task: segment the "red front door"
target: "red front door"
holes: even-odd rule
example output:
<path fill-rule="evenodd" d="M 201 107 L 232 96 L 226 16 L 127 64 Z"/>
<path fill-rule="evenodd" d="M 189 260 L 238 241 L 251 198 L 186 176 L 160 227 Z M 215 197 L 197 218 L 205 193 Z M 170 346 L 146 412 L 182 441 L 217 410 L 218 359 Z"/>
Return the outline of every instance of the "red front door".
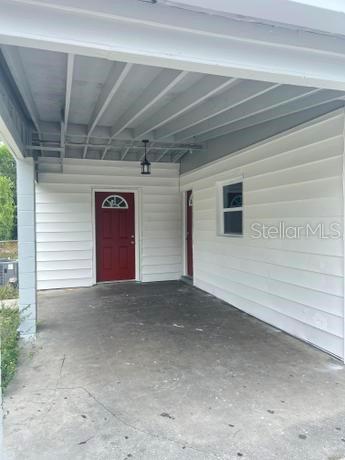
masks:
<path fill-rule="evenodd" d="M 187 261 L 187 275 L 193 278 L 193 206 L 192 191 L 188 191 L 186 194 L 186 239 Z"/>
<path fill-rule="evenodd" d="M 105 281 L 130 280 L 135 279 L 135 230 L 134 207 L 134 193 L 96 192 L 95 200 L 96 212 L 96 249 L 97 281 Z"/>

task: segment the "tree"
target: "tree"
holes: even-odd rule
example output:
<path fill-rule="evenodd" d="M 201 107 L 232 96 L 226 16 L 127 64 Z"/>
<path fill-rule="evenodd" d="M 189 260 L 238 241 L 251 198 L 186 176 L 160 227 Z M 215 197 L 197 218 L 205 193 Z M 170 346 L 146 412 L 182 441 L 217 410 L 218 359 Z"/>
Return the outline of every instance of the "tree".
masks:
<path fill-rule="evenodd" d="M 0 176 L 0 240 L 8 240 L 12 239 L 14 225 L 15 209 L 15 205 L 13 197 L 13 191 L 14 185 L 12 181 L 9 177 Z"/>
<path fill-rule="evenodd" d="M 0 240 L 9 239 L 16 239 L 17 237 L 16 200 L 16 163 L 14 159 L 6 145 L 0 143 L 0 179 L 4 178 L 8 178 L 12 183 L 11 189 L 13 208 L 12 218 L 11 233 L 7 238 L 4 238 L 3 234 L 3 230 L 2 219 L 0 223 L 1 229 L 1 233 Z M 0 195 L 0 200 L 4 199 L 2 195 L 3 191 L 1 188 Z M 0 212 L 1 220 L 3 217 L 2 208 Z M 2 185 L 2 188 L 5 187 L 7 191 L 8 186 Z M 7 231 L 4 233 L 8 235 Z"/>
<path fill-rule="evenodd" d="M 0 176 L 4 176 L 10 178 L 14 185 L 14 191 L 15 193 L 16 179 L 16 164 L 14 159 L 10 152 L 5 144 L 0 145 Z"/>

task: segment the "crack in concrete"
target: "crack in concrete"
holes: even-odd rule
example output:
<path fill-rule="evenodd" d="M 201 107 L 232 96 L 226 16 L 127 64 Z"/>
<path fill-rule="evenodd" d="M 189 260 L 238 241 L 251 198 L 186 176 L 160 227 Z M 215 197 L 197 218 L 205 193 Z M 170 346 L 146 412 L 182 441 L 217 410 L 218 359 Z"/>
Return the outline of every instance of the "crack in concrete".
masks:
<path fill-rule="evenodd" d="M 58 387 L 59 380 L 61 379 L 62 371 L 65 361 L 66 357 L 65 353 L 62 358 L 58 376 L 56 380 L 54 391 L 54 396 L 48 409 L 47 412 L 48 413 L 50 412 L 53 406 L 56 399 L 56 395 Z"/>
<path fill-rule="evenodd" d="M 86 388 L 81 386 L 77 386 L 75 387 L 57 387 L 53 390 L 57 391 L 60 390 L 65 390 L 69 391 L 74 390 L 82 390 L 107 412 L 114 418 L 127 427 L 139 433 L 144 434 L 151 437 L 159 440 L 166 441 L 170 442 L 182 448 L 190 449 L 195 451 L 199 453 L 210 455 L 216 459 L 221 460 L 225 457 L 220 456 L 214 452 L 198 448 L 186 443 L 167 437 L 162 436 L 143 429 L 141 429 L 132 424 L 125 421 L 117 414 L 113 410 L 108 407 Z M 50 390 L 47 387 L 46 390 Z"/>
<path fill-rule="evenodd" d="M 60 368 L 59 377 L 60 378 L 61 376 L 63 367 L 65 362 L 66 356 L 64 353 L 62 360 Z"/>

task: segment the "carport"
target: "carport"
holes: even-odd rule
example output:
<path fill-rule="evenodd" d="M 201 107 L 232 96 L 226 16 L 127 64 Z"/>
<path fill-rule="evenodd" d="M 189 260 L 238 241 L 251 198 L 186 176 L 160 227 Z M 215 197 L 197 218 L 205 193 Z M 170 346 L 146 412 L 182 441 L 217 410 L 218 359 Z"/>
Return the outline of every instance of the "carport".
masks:
<path fill-rule="evenodd" d="M 343 7 L 304 0 L 281 0 L 278 11 L 273 0 L 267 0 L 259 12 L 254 1 L 156 1 L 0 0 L 2 23 L 0 34 L 0 133 L 16 158 L 18 177 L 19 300 L 22 317 L 20 331 L 23 338 L 35 339 L 38 320 L 42 321 L 32 365 L 24 363 L 17 378 L 17 397 L 7 402 L 10 413 L 18 409 L 8 443 L 44 450 L 40 441 L 48 439 L 41 413 L 58 440 L 62 458 L 85 458 L 83 449 L 108 459 L 110 450 L 139 458 L 172 458 L 284 458 L 288 445 L 288 458 L 340 458 L 344 453 L 342 415 L 344 379 L 341 361 L 344 357 L 344 201 L 345 51 Z M 28 413 L 27 401 L 37 406 L 37 418 Z M 33 436 L 22 428 L 21 416 L 33 428 Z M 77 435 L 65 444 L 66 427 Z M 56 447 L 46 442 L 48 459 Z M 54 409 L 63 423 L 54 424 Z M 328 353 L 323 354 L 303 341 Z"/>
<path fill-rule="evenodd" d="M 102 282 L 123 281 L 147 282 L 176 281 L 182 277 L 210 294 L 339 358 L 344 360 L 344 263 L 343 224 L 344 90 L 344 39 L 338 27 L 344 17 L 344 11 L 309 2 L 284 0 L 278 13 L 269 0 L 261 12 L 248 2 L 225 4 L 220 1 L 208 5 L 195 1 L 128 1 L 87 3 L 77 0 L 55 1 L 1 0 L 3 24 L 0 36 L 0 131 L 18 161 L 18 207 L 20 306 L 22 312 L 21 336 L 35 337 L 37 318 L 37 290 L 90 287 Z M 290 236 L 299 227 L 302 234 Z"/>
<path fill-rule="evenodd" d="M 344 40 L 338 27 L 343 18 L 343 11 L 301 1 L 284 0 L 278 13 L 270 0 L 262 11 L 245 4 L 214 2 L 205 9 L 203 2 L 138 1 L 98 2 L 60 1 L 1 1 L 3 24 L 1 34 L 1 132 L 18 163 L 18 216 L 20 272 L 20 306 L 23 311 L 22 336 L 34 336 L 36 329 L 36 290 L 90 286 L 102 281 L 135 280 L 140 282 L 176 280 L 185 275 L 193 279 L 194 285 L 261 319 L 340 357 L 344 357 L 343 228 L 344 80 Z M 270 225 L 280 229 L 282 224 L 294 227 L 313 225 L 312 238 L 257 238 L 257 225 Z M 315 236 L 319 224 L 326 233 L 335 224 L 338 229 L 337 238 Z M 145 159 L 143 139 L 146 143 L 151 175 L 140 174 L 141 162 Z"/>

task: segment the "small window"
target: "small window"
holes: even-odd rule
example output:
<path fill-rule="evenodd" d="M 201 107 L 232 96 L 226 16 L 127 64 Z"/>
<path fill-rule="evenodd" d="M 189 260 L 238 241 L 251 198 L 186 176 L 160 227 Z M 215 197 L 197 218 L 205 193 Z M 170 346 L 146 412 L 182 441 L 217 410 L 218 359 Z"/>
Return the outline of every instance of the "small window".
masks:
<path fill-rule="evenodd" d="M 238 182 L 236 183 L 226 184 L 221 187 L 221 202 L 220 207 L 221 219 L 220 226 L 221 234 L 226 235 L 243 235 L 243 182 Z"/>
<path fill-rule="evenodd" d="M 102 208 L 113 208 L 128 209 L 128 204 L 126 200 L 122 197 L 118 195 L 112 195 L 110 196 L 109 196 L 104 200 L 102 204 Z"/>

